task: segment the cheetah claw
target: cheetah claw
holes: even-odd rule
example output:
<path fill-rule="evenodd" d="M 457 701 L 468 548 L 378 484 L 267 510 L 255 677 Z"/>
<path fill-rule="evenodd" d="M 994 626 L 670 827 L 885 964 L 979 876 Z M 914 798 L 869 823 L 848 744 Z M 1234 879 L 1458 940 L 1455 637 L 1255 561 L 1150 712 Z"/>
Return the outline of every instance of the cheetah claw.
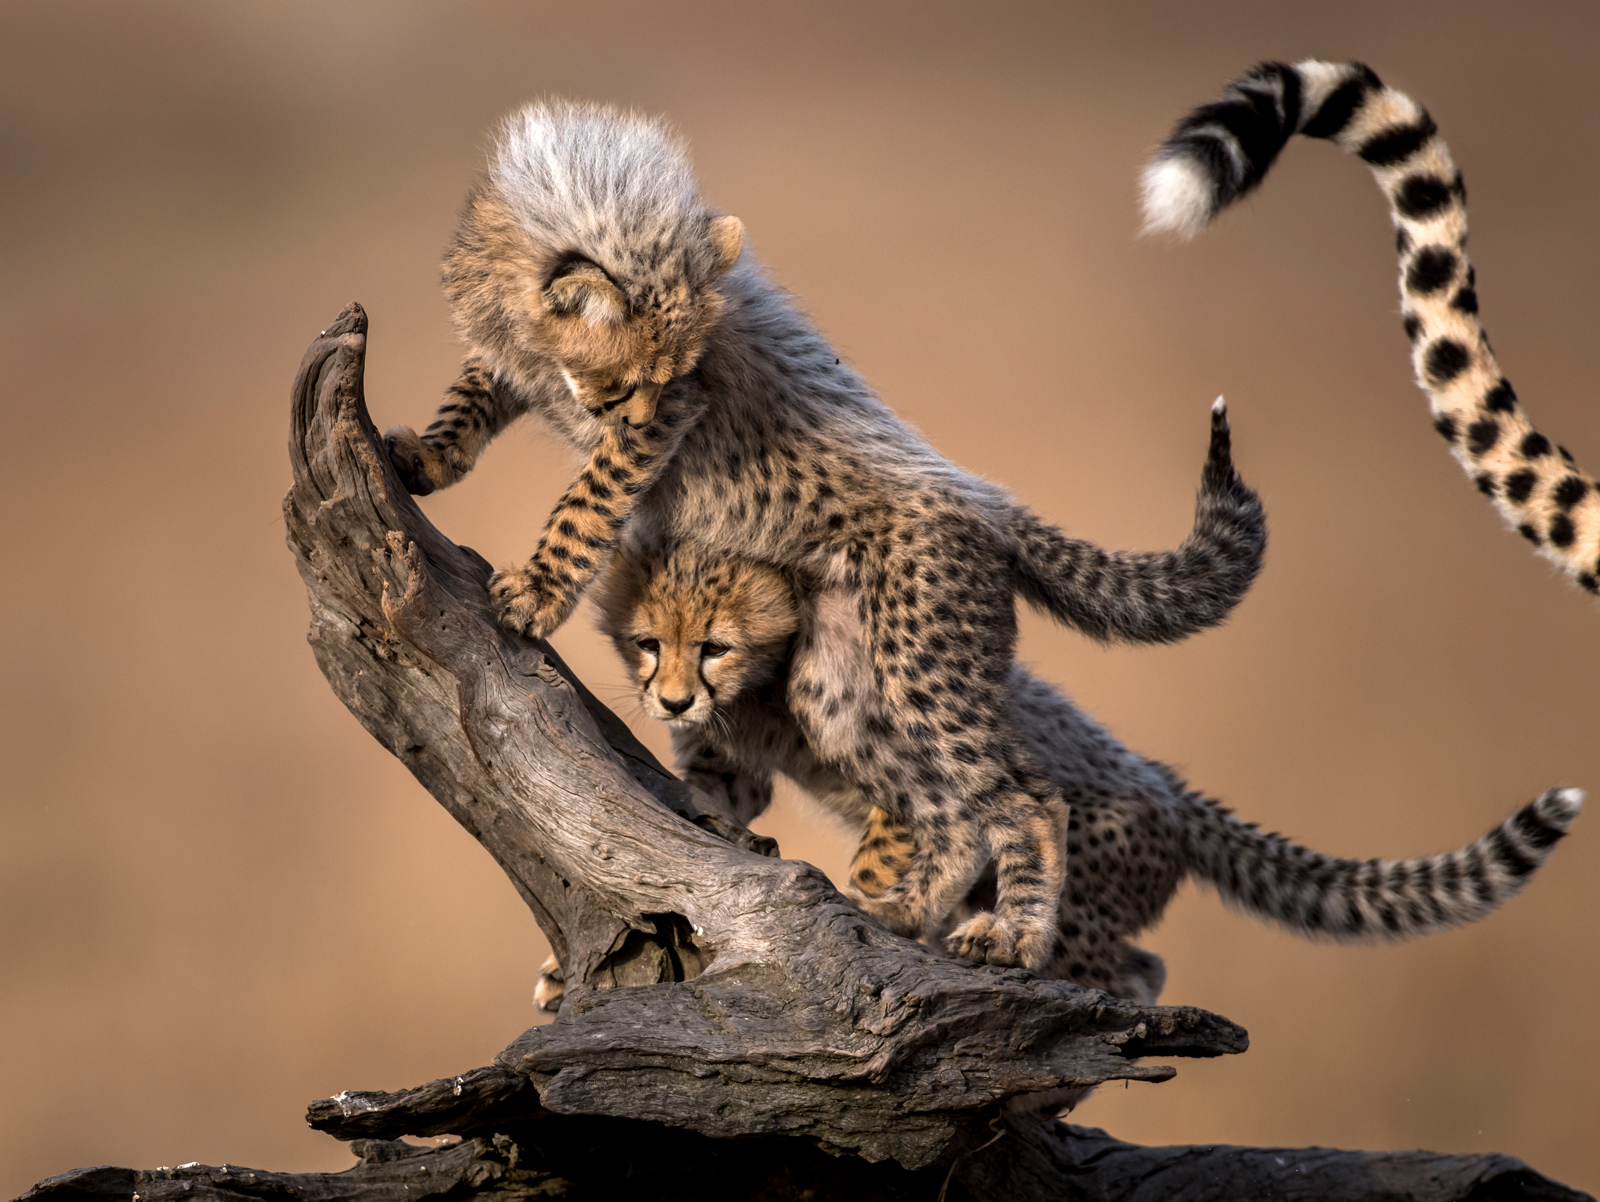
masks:
<path fill-rule="evenodd" d="M 567 617 L 572 606 L 571 599 L 552 590 L 543 578 L 526 569 L 499 572 L 490 578 L 488 589 L 491 609 L 497 620 L 503 627 L 533 639 L 546 639 Z"/>
<path fill-rule="evenodd" d="M 989 911 L 975 915 L 956 929 L 944 940 L 946 950 L 970 962 L 1006 966 L 1039 967 L 1048 956 L 1050 947 L 1034 933 Z"/>
<path fill-rule="evenodd" d="M 426 468 L 427 450 L 414 430 L 405 426 L 394 426 L 383 435 L 383 444 L 390 462 L 404 487 L 413 495 L 425 496 L 434 491 L 435 485 Z"/>

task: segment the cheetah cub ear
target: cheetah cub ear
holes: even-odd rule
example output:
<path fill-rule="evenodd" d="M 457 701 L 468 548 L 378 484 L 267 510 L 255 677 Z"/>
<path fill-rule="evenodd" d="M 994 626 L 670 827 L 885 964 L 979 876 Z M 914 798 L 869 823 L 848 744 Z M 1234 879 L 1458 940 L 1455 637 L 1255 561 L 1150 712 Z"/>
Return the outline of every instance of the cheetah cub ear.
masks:
<path fill-rule="evenodd" d="M 581 315 L 592 325 L 616 323 L 626 314 L 626 304 L 620 292 L 599 266 L 586 259 L 575 259 L 559 267 L 541 295 L 546 307 L 553 312 L 565 315 Z"/>
<path fill-rule="evenodd" d="M 713 273 L 716 277 L 724 274 L 734 266 L 741 252 L 743 239 L 743 224 L 736 216 L 724 215 L 710 221 L 708 236 L 715 256 Z"/>

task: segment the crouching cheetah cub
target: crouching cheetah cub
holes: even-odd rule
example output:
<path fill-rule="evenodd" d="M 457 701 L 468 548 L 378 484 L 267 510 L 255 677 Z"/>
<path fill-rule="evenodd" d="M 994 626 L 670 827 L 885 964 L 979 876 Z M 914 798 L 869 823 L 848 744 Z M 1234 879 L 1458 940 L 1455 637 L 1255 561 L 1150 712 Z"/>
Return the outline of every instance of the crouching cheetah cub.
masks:
<path fill-rule="evenodd" d="M 1355 860 L 1322 855 L 1240 820 L 1216 802 L 1193 791 L 1168 767 L 1132 752 L 1055 688 L 1016 665 L 1009 676 L 1009 703 L 1016 728 L 1069 806 L 1065 886 L 1060 897 L 1055 945 L 1042 972 L 1147 1004 L 1158 996 L 1166 975 L 1161 960 L 1126 941 L 1156 921 L 1181 882 L 1190 875 L 1214 887 L 1226 901 L 1306 936 L 1349 941 L 1395 940 L 1475 922 L 1517 893 L 1574 822 L 1584 795 L 1574 788 L 1548 791 L 1470 845 L 1451 852 L 1402 860 Z M 646 712 L 670 724 L 683 775 L 738 819 L 748 823 L 770 802 L 774 773 L 783 773 L 864 832 L 845 891 L 868 904 L 914 867 L 916 855 L 939 855 L 937 842 L 913 842 L 872 794 L 854 784 L 848 761 L 874 744 L 893 746 L 895 737 L 876 695 L 853 598 L 830 590 L 803 597 L 777 570 L 748 560 L 720 558 L 683 546 L 646 550 L 630 545 L 620 556 L 599 590 L 602 624 L 630 668 Z M 958 912 L 990 905 L 993 877 L 979 882 Z"/>

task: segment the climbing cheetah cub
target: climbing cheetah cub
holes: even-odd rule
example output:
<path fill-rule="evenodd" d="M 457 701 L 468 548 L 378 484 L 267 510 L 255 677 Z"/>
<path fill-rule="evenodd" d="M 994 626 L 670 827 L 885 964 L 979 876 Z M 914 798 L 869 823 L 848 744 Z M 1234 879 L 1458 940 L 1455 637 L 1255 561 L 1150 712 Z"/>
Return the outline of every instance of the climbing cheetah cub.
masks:
<path fill-rule="evenodd" d="M 1216 888 L 1225 900 L 1303 935 L 1344 940 L 1391 940 L 1441 930 L 1481 919 L 1519 891 L 1577 817 L 1583 796 L 1576 788 L 1548 791 L 1478 840 L 1454 852 L 1395 861 L 1341 859 L 1313 852 L 1234 817 L 1218 803 L 1190 790 L 1171 769 L 1129 750 L 1057 690 L 1018 666 L 1009 675 L 1009 705 L 1023 739 L 1070 806 L 1065 877 L 1052 952 L 1041 971 L 1146 1004 L 1155 1001 L 1166 976 L 1161 960 L 1126 941 L 1157 921 L 1180 883 L 1190 875 Z M 878 700 L 853 599 L 832 590 L 801 597 L 782 573 L 751 561 L 722 559 L 685 547 L 649 550 L 628 547 L 598 591 L 603 627 L 623 655 L 647 712 L 669 723 L 684 777 L 746 823 L 768 806 L 774 772 L 788 776 L 863 832 L 845 891 L 867 902 L 892 886 L 925 853 L 839 766 L 867 744 L 894 738 Z M 978 884 L 962 909 L 991 905 L 992 878 Z"/>
<path fill-rule="evenodd" d="M 870 906 L 895 929 L 921 934 L 944 919 L 990 860 L 996 867 L 995 905 L 949 935 L 956 949 L 977 961 L 1038 966 L 1049 957 L 1063 876 L 1063 799 L 1015 729 L 1005 691 L 1016 635 L 1014 592 L 1097 638 L 1169 642 L 1222 620 L 1255 579 L 1265 540 L 1260 502 L 1229 470 L 1203 490 L 1191 536 L 1170 553 L 1117 554 L 1066 536 L 944 458 L 888 410 L 743 249 L 743 226 L 702 201 L 682 143 L 664 122 L 596 105 L 532 105 L 509 118 L 496 141 L 487 174 L 471 193 L 444 263 L 445 292 L 472 349 L 435 422 L 421 436 L 402 426 L 386 435 L 392 467 L 413 492 L 425 493 L 460 480 L 493 436 L 522 415 L 536 414 L 587 459 L 552 513 L 530 563 L 490 580 L 490 601 L 504 625 L 535 638 L 551 634 L 609 559 L 622 533 L 696 542 L 710 553 L 754 557 L 821 586 L 846 588 L 859 597 L 878 709 L 893 732 L 856 758 L 853 786 L 883 800 L 920 848 L 908 871 Z"/>

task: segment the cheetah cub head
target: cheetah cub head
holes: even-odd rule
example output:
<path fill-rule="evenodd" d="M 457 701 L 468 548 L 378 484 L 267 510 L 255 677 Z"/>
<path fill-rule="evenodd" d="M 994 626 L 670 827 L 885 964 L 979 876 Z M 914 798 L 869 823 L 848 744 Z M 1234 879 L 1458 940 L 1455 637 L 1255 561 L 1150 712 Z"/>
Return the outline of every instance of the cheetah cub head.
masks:
<path fill-rule="evenodd" d="M 664 120 L 598 105 L 552 102 L 529 105 L 507 119 L 495 140 L 487 173 L 471 193 L 443 265 L 444 284 L 456 321 L 468 338 L 517 378 L 537 379 L 553 362 L 581 410 L 595 418 L 618 411 L 634 427 L 651 420 L 664 383 L 693 369 L 725 303 L 717 282 L 739 259 L 744 234 L 737 217 L 716 215 L 701 201 L 684 144 Z"/>
<path fill-rule="evenodd" d="M 765 565 L 743 560 L 707 559 L 681 546 L 667 553 L 619 550 L 596 592 L 601 628 L 612 640 L 630 671 L 646 713 L 675 727 L 709 722 L 720 705 L 773 678 L 788 655 L 802 617 L 793 587 L 782 574 Z"/>

